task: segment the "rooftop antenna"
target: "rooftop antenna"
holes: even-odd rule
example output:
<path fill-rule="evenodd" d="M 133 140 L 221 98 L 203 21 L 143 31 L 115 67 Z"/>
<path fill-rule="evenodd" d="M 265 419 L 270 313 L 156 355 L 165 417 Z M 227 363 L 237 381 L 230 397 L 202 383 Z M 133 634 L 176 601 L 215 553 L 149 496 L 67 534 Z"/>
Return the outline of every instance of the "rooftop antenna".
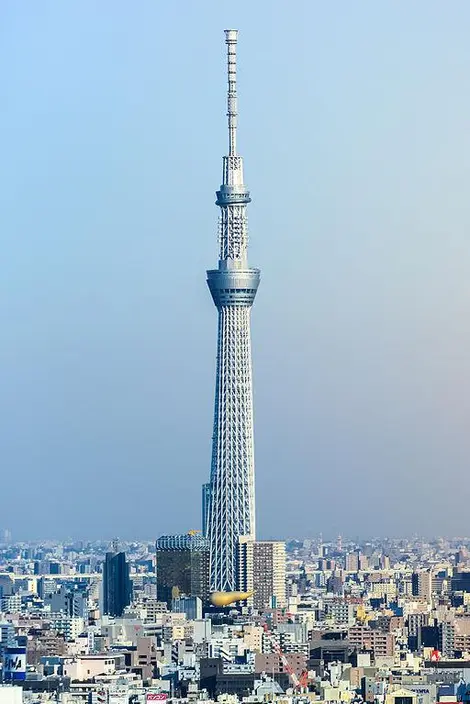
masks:
<path fill-rule="evenodd" d="M 238 112 L 237 107 L 236 63 L 236 53 L 238 37 L 238 30 L 225 30 L 226 43 L 227 47 L 227 70 L 228 82 L 227 105 L 227 111 L 229 135 L 229 156 L 236 156 L 236 141 L 237 119 Z"/>

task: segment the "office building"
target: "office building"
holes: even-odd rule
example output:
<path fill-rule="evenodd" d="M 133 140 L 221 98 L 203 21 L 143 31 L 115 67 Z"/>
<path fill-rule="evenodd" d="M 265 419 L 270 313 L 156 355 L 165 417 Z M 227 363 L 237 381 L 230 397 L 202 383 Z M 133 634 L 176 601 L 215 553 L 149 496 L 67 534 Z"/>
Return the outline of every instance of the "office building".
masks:
<path fill-rule="evenodd" d="M 80 617 L 86 619 L 88 614 L 87 597 L 86 591 L 81 591 L 77 589 L 68 589 L 65 585 L 61 585 L 58 591 L 44 595 L 44 607 L 52 613 L 63 613 L 71 617 Z"/>
<path fill-rule="evenodd" d="M 157 597 L 159 601 L 164 601 L 170 608 L 173 599 L 182 596 L 198 596 L 204 604 L 208 601 L 209 593 L 209 547 L 207 539 L 202 535 L 192 532 L 187 534 L 163 536 L 156 541 L 156 557 Z"/>
<path fill-rule="evenodd" d="M 218 313 L 218 334 L 216 380 L 208 530 L 210 546 L 211 588 L 220 591 L 235 590 L 237 582 L 237 568 L 236 563 L 238 542 L 241 535 L 255 539 L 255 505 L 251 348 L 250 331 L 250 312 L 259 285 L 260 271 L 249 267 L 247 256 L 248 238 L 246 208 L 251 198 L 243 180 L 243 159 L 237 152 L 236 138 L 237 124 L 236 53 L 237 30 L 225 30 L 228 61 L 228 122 L 229 142 L 228 155 L 223 157 L 223 177 L 216 203 L 220 208 L 219 237 L 220 246 L 218 268 L 207 272 L 207 282 Z"/>
<path fill-rule="evenodd" d="M 103 567 L 103 613 L 107 615 L 116 616 L 122 616 L 124 610 L 131 602 L 131 586 L 129 565 L 124 552 L 117 552 L 116 547 L 113 552 L 106 553 L 105 560 Z"/>
<path fill-rule="evenodd" d="M 174 613 L 185 613 L 188 620 L 201 620 L 203 615 L 202 606 L 202 601 L 200 597 L 194 596 L 188 597 L 184 596 L 175 598 L 172 601 L 171 611 Z"/>
<path fill-rule="evenodd" d="M 452 591 L 459 591 L 463 592 L 470 593 L 470 571 L 456 571 L 452 577 L 451 582 L 451 587 Z"/>

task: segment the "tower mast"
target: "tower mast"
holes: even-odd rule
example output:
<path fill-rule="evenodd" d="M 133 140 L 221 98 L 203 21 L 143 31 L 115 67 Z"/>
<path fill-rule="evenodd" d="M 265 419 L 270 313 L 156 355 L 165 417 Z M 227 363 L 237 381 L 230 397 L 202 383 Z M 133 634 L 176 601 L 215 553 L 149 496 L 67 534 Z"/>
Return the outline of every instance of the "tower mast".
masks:
<path fill-rule="evenodd" d="M 243 178 L 243 158 L 238 155 L 236 142 L 238 117 L 236 71 L 237 30 L 226 30 L 228 91 L 227 107 L 229 147 L 228 155 L 223 157 L 223 176 L 216 202 L 220 209 L 219 232 L 219 268 L 207 271 L 207 282 L 218 313 L 218 335 L 214 418 L 207 532 L 210 545 L 211 588 L 218 591 L 234 591 L 237 586 L 236 558 L 240 537 L 255 539 L 255 503 L 253 417 L 250 313 L 260 280 L 260 271 L 249 267 L 247 260 L 248 238 L 246 208 L 251 199 Z"/>
<path fill-rule="evenodd" d="M 237 93 L 236 54 L 238 34 L 238 30 L 225 30 L 227 50 L 227 75 L 228 81 L 227 104 L 228 129 L 229 133 L 229 156 L 236 156 L 236 143 L 237 121 L 238 108 L 237 103 Z"/>

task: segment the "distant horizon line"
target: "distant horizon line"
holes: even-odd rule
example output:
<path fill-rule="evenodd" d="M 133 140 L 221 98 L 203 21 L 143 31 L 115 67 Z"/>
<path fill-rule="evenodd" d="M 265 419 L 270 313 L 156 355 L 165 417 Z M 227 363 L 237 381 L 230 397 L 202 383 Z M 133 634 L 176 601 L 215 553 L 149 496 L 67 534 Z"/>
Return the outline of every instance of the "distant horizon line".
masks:
<path fill-rule="evenodd" d="M 335 544 L 340 537 L 343 543 L 400 541 L 407 540 L 417 541 L 422 540 L 431 542 L 436 541 L 470 541 L 470 536 L 456 535 L 429 535 L 413 533 L 408 535 L 382 536 L 350 536 L 341 534 L 332 537 L 319 534 L 315 535 L 279 537 L 275 536 L 263 536 L 255 539 L 260 540 L 294 542 L 300 542 L 311 541 L 316 543 L 321 542 L 325 545 Z M 55 543 L 59 544 L 83 542 L 98 543 L 109 543 L 115 540 L 126 543 L 153 543 L 159 537 L 163 535 L 186 535 L 191 531 L 172 532 L 168 531 L 156 534 L 152 537 L 122 537 L 118 536 L 102 537 L 90 537 L 68 536 L 64 538 L 54 537 L 47 537 L 30 539 L 26 538 L 4 541 L 0 541 L 0 546 L 32 545 L 50 543 Z"/>

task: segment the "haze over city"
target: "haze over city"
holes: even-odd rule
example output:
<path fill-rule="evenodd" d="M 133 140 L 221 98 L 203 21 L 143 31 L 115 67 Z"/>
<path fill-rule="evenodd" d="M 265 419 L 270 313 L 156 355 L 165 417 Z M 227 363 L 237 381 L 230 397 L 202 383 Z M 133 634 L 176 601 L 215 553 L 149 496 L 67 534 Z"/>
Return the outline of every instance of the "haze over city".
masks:
<path fill-rule="evenodd" d="M 468 201 L 470 182 L 468 3 L 364 1 L 355 4 L 308 2 L 167 3 L 141 2 L 20 3 L 8 1 L 0 8 L 1 161 L 2 263 L 0 282 L 0 418 L 3 474 L 13 500 L 2 506 L 2 522 L 16 538 L 73 537 L 148 537 L 200 527 L 200 487 L 210 472 L 217 317 L 205 281 L 205 270 L 217 265 L 217 209 L 214 204 L 226 144 L 223 27 L 238 26 L 243 49 L 239 58 L 240 149 L 253 202 L 249 207 L 250 261 L 263 271 L 252 319 L 258 533 L 262 537 L 329 535 L 464 535 L 468 489 L 470 335 L 467 330 L 470 215 Z"/>

